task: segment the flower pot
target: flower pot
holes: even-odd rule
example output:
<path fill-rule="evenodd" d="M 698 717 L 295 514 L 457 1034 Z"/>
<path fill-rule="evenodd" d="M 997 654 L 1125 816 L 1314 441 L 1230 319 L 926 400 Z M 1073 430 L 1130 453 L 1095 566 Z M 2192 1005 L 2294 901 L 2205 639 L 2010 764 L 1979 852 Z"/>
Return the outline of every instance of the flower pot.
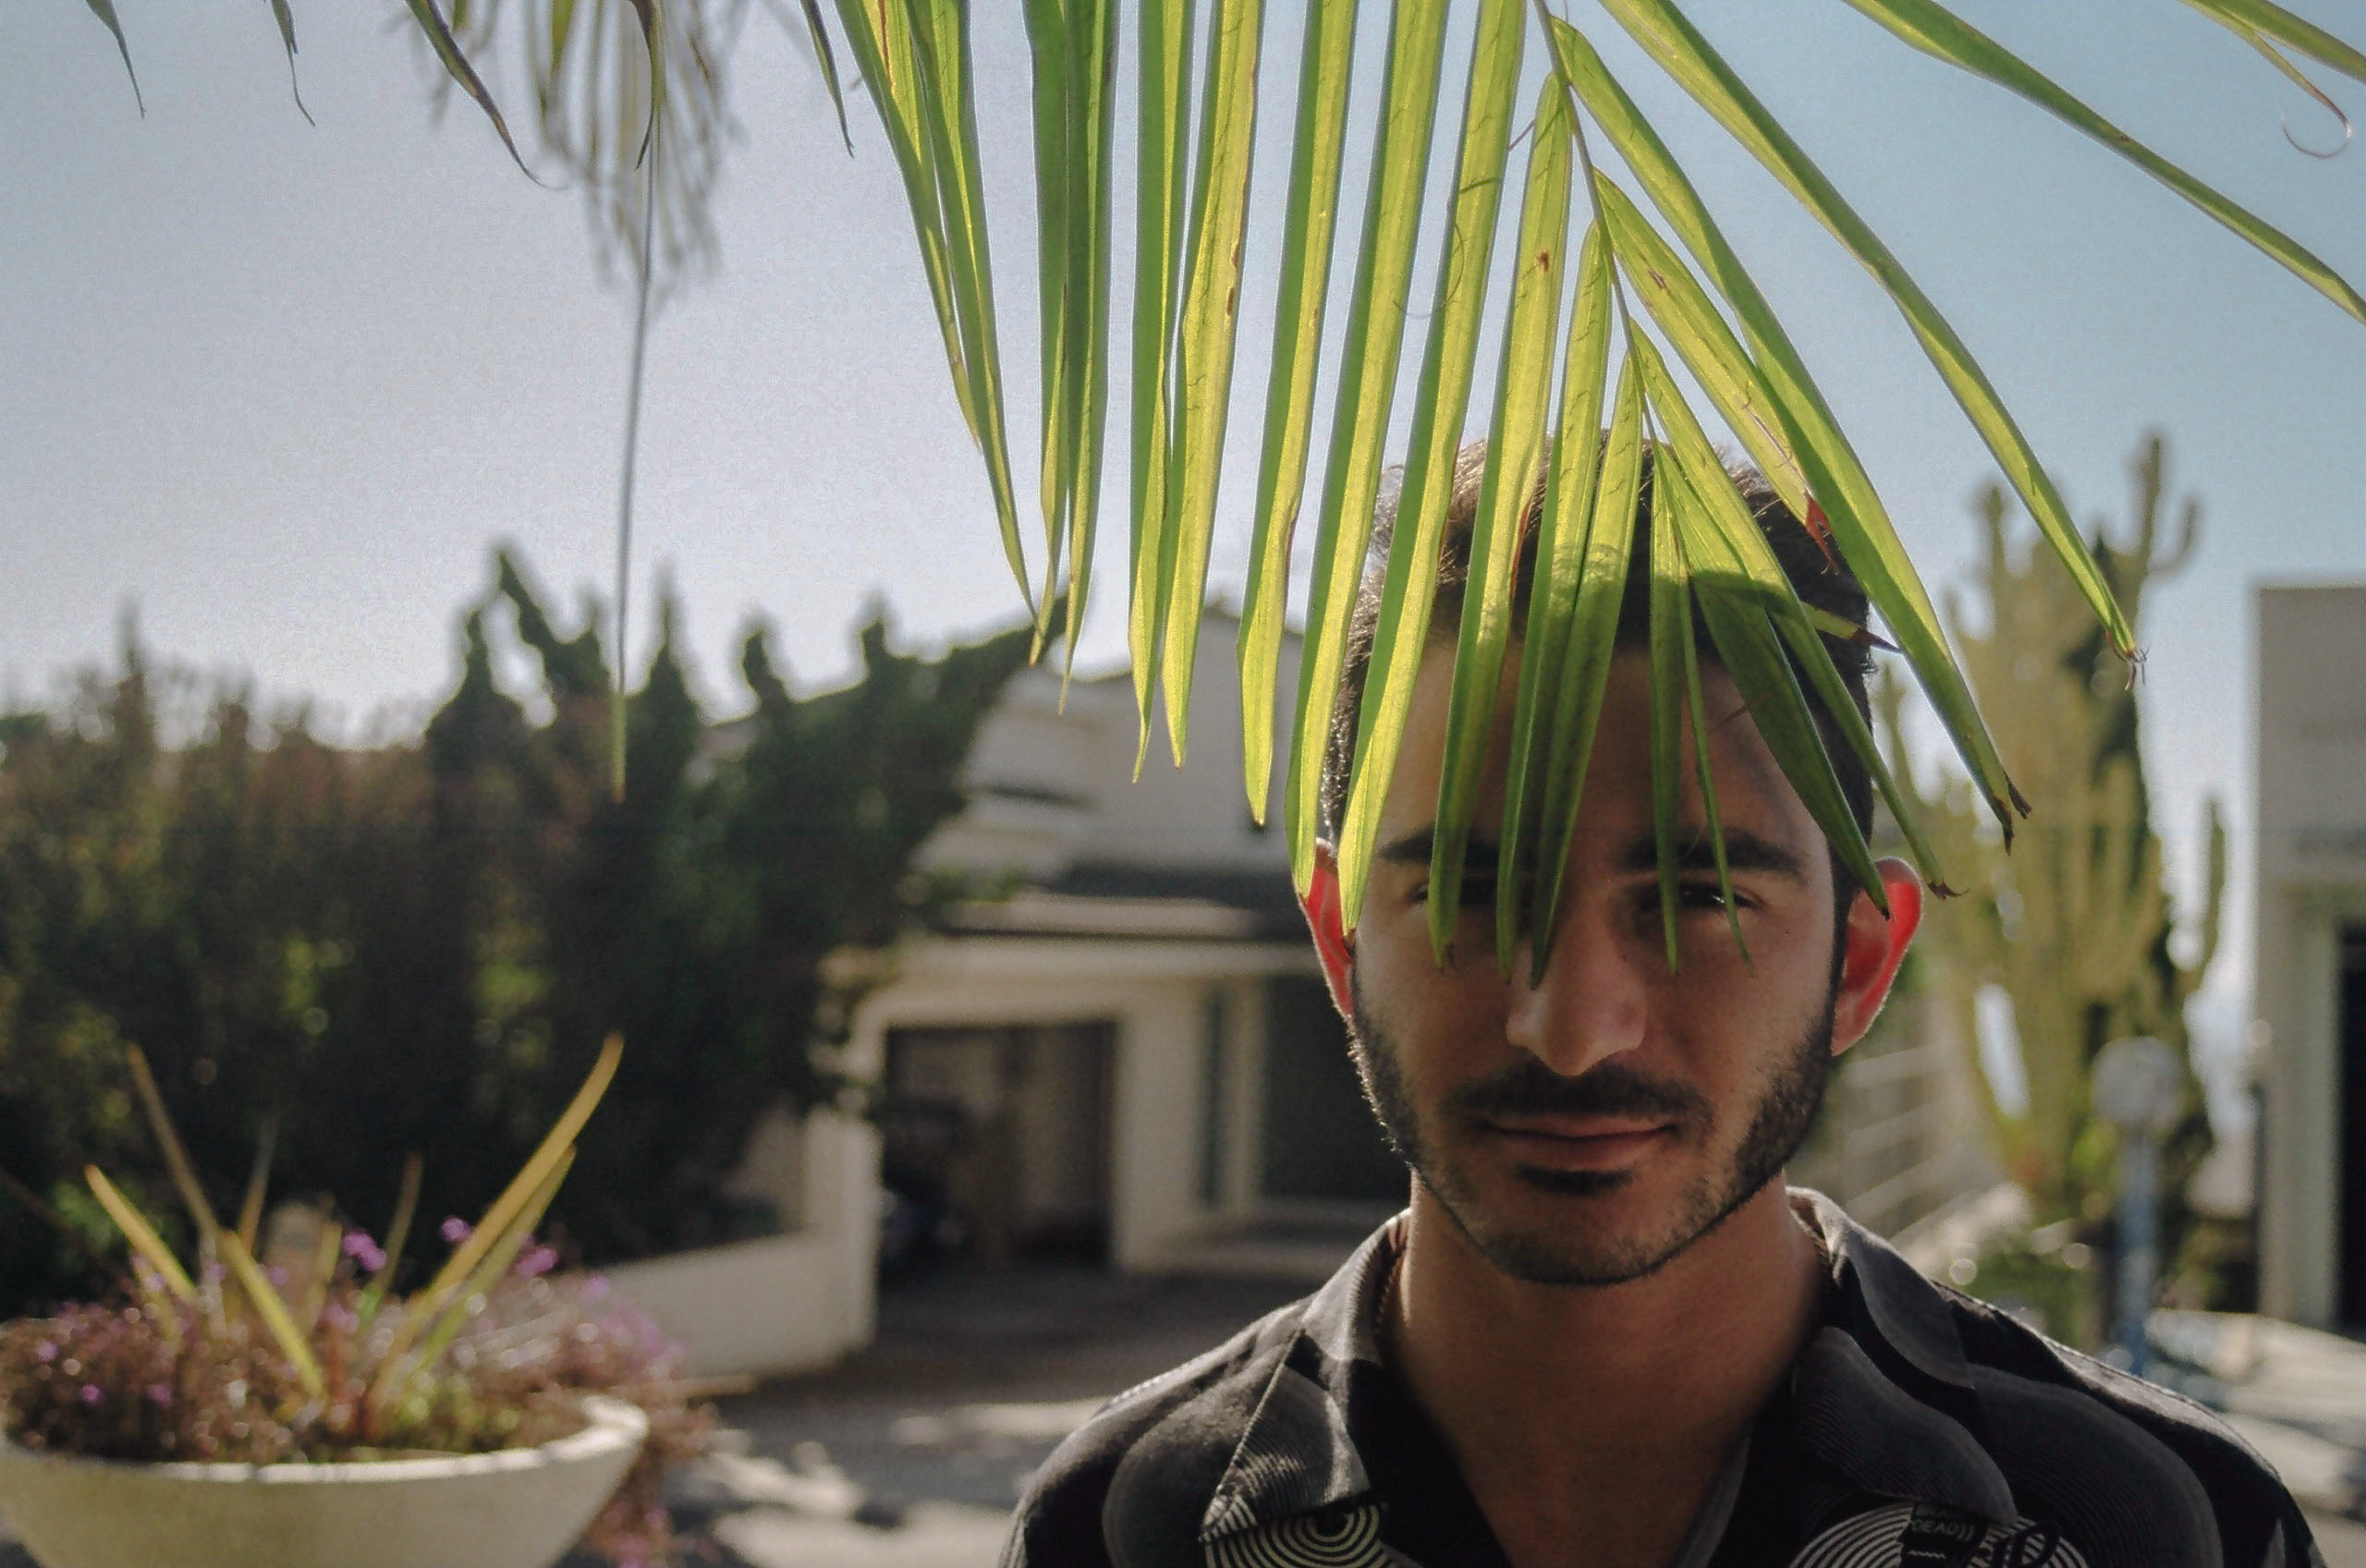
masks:
<path fill-rule="evenodd" d="M 584 1402 L 592 1422 L 581 1431 L 534 1448 L 473 1454 L 364 1462 L 271 1465 L 127 1462 L 34 1452 L 0 1440 L 0 1511 L 43 1568 L 547 1568 L 577 1540 L 622 1479 L 646 1436 L 647 1418 L 636 1405 L 593 1397 Z"/>

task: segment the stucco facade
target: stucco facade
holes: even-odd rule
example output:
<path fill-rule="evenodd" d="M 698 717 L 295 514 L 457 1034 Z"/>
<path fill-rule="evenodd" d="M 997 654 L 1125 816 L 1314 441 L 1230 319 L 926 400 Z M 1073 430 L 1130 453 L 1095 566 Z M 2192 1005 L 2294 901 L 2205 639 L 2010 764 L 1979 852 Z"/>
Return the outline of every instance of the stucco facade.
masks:
<path fill-rule="evenodd" d="M 2255 593 L 2257 722 L 2255 776 L 2258 831 L 2253 885 L 2254 1031 L 2262 1101 L 2260 1236 L 2262 1307 L 2267 1314 L 2317 1326 L 2366 1325 L 2366 584 L 2262 587 Z"/>

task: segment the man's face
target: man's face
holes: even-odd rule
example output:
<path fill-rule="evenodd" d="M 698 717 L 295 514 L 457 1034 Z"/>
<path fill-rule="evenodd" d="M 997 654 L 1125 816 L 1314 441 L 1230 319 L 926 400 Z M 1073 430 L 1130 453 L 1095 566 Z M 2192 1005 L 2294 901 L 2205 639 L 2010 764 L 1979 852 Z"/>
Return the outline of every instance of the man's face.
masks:
<path fill-rule="evenodd" d="M 1641 655 L 1621 656 L 1613 665 L 1571 846 L 1552 961 L 1534 986 L 1525 946 L 1506 978 L 1494 951 L 1495 863 L 1511 674 L 1469 857 L 1462 907 L 1445 967 L 1433 961 L 1425 896 L 1452 660 L 1440 651 L 1423 665 L 1379 832 L 1379 853 L 1343 975 L 1359 1065 L 1376 1112 L 1420 1180 L 1483 1255 L 1511 1276 L 1541 1283 L 1608 1284 L 1647 1274 L 1683 1250 L 1775 1176 L 1813 1118 L 1835 1040 L 1835 895 L 1825 839 L 1774 761 L 1722 669 L 1702 667 L 1706 731 L 1745 957 L 1734 943 L 1705 835 L 1688 723 L 1682 767 L 1677 972 L 1667 966 L 1653 846 L 1648 667 Z M 1851 993 L 1844 1046 L 1872 1019 Z"/>

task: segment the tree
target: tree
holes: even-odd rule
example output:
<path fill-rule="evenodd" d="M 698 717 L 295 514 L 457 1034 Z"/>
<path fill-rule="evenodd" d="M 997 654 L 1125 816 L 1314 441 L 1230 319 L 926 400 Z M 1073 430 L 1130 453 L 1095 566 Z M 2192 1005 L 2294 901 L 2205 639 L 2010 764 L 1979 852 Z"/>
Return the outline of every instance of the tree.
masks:
<path fill-rule="evenodd" d="M 830 1053 L 850 1000 L 823 962 L 847 947 L 885 945 L 961 888 L 913 875 L 918 846 L 964 799 L 956 780 L 979 724 L 1029 650 L 1024 627 L 930 661 L 891 652 L 884 617 L 861 628 L 862 676 L 844 690 L 794 697 L 751 629 L 742 666 L 756 709 L 731 727 L 708 723 L 678 655 L 674 614 L 628 709 L 634 790 L 620 803 L 606 789 L 608 659 L 589 606 L 582 629 L 560 630 L 519 563 L 500 555 L 492 595 L 538 664 L 549 717 L 538 724 L 495 681 L 494 606 L 481 602 L 462 616 L 459 683 L 418 739 L 364 751 L 322 744 L 296 712 L 264 723 L 235 685 L 213 689 L 200 733 L 182 745 L 159 738 L 199 687 L 186 676 L 160 680 L 133 638 L 113 682 L 91 677 L 63 711 L 17 713 L 0 725 L 0 1312 L 88 1290 L 115 1234 L 81 1192 L 84 1163 L 104 1165 L 171 1234 L 179 1211 L 128 1089 L 128 1048 L 142 1050 L 217 1212 L 236 1216 L 262 1147 L 272 1199 L 333 1197 L 354 1224 L 384 1224 L 409 1155 L 422 1157 L 424 1213 L 472 1213 L 504 1186 L 575 1092 L 605 1035 L 621 1028 L 632 1043 L 552 1216 L 590 1261 L 716 1240 L 744 1222 L 720 1193 L 756 1118 L 769 1107 L 834 1105 L 843 1089 Z"/>
<path fill-rule="evenodd" d="M 2041 1219 L 2102 1220 L 2115 1190 L 2113 1131 L 2089 1109 L 2089 1074 L 2097 1052 L 2114 1038 L 2146 1033 L 2186 1049 L 2185 1008 L 2216 953 L 2226 875 L 2226 839 L 2214 799 L 2205 807 L 2206 873 L 2193 958 L 2180 961 L 2170 944 L 2176 912 L 2164 881 L 2162 845 L 2153 829 L 2139 736 L 2140 687 L 2078 611 L 2078 593 L 2056 565 L 2009 522 L 2006 497 L 1992 484 L 1975 504 L 1987 550 L 1970 595 L 1976 614 L 1951 602 L 1948 620 L 1968 668 L 1998 717 L 1998 747 L 2049 806 L 2007 854 L 1962 775 L 1944 771 L 1926 782 L 1912 761 L 1895 680 L 1882 693 L 1882 715 L 1901 784 L 1966 894 L 1932 908 L 1921 945 L 1928 981 L 1957 1021 L 1956 1036 L 1977 1053 L 1979 993 L 1995 986 L 2009 999 L 2027 1083 L 2025 1104 L 2003 1104 L 1992 1087 L 1988 1099 L 1990 1137 L 2003 1166 L 2030 1195 Z M 2163 531 L 2167 471 L 2163 439 L 2153 434 L 2131 461 L 2132 501 L 2127 531 L 2116 534 L 2099 519 L 2092 539 L 2095 558 L 2133 624 L 2140 625 L 2147 589 L 2181 570 L 2196 544 L 2201 506 L 2189 497 L 2178 508 L 2174 541 Z M 2209 1139 L 2198 1090 L 2170 1147 L 2165 1188 L 2174 1202 Z"/>
<path fill-rule="evenodd" d="M 1585 758 L 1548 717 L 1586 711 L 1602 686 L 1606 553 L 1585 549 L 1597 494 L 1617 492 L 1645 450 L 1687 482 L 1653 487 L 1679 549 L 1664 553 L 1665 614 L 1708 607 L 1725 663 L 1802 738 L 1774 748 L 1805 799 L 1831 799 L 1829 761 L 1800 711 L 1827 687 L 1817 636 L 1869 633 L 1814 622 L 1759 559 L 1709 444 L 1719 423 L 1860 577 L 2002 833 L 2026 809 L 1873 483 L 1834 420 L 1799 355 L 1691 185 L 1582 31 L 1533 0 L 1481 0 L 1448 210 L 1421 212 L 1443 86 L 1447 6 L 1408 0 L 1393 8 L 1361 237 L 1343 246 L 1336 221 L 1357 7 L 1334 0 L 1309 6 L 1283 252 L 1272 259 L 1285 307 L 1270 361 L 1242 672 L 1250 805 L 1262 812 L 1289 541 L 1305 498 L 1327 282 L 1337 255 L 1352 255 L 1355 284 L 1317 509 L 1315 565 L 1284 812 L 1299 878 L 1313 859 L 1315 760 L 1397 395 L 1396 366 L 1423 225 L 1456 236 L 1428 310 L 1397 537 L 1338 859 L 1352 920 L 1414 671 L 1428 642 L 1433 545 L 1467 414 L 1490 276 L 1513 277 L 1476 557 L 1489 564 L 1457 628 L 1456 734 L 1443 781 L 1433 907 L 1451 908 L 1485 721 L 1513 628 L 1506 572 L 1532 473 L 1550 450 L 1543 577 L 1525 624 L 1521 798 L 1532 805 L 1505 839 L 1552 845 L 1572 817 Z M 1086 598 L 1112 365 L 1108 329 L 1118 20 L 1112 0 L 1031 0 L 1043 337 L 1043 547 L 1029 560 L 1005 425 L 987 216 L 981 193 L 966 6 L 954 0 L 839 0 L 838 30 L 902 170 L 957 395 L 983 452 L 1006 553 L 1044 638 L 1063 582 L 1071 629 Z M 1261 68 L 1262 0 L 1221 0 L 1210 18 L 1202 83 L 1193 91 L 1194 8 L 1185 0 L 1142 0 L 1136 30 L 1135 303 L 1131 346 L 1131 648 L 1144 729 L 1162 688 L 1179 752 L 1225 430 L 1234 397 L 1235 318 Z M 512 49 L 531 81 L 543 145 L 588 193 L 605 234 L 637 267 L 644 327 L 658 260 L 694 249 L 727 115 L 722 66 L 742 10 L 726 0 L 455 6 L 410 6 L 445 75 L 512 136 L 476 62 Z M 2029 443 L 1944 316 L 1674 0 L 1603 0 L 1603 11 L 1780 182 L 1889 293 L 2121 658 L 2133 654 L 2132 630 Z M 2017 93 L 2125 157 L 2364 322 L 2366 297 L 2282 233 L 2153 153 L 1935 0 L 1848 0 L 1903 42 Z M 2299 60 L 2366 81 L 2366 54 L 2266 0 L 2188 0 L 2313 92 Z M 1885 788 L 1926 876 L 1943 872 L 1864 733 L 1845 735 Z M 1540 44 L 1552 67 L 1531 117 L 1514 101 L 1523 54 Z M 1834 806 L 1822 823 L 1878 898 L 1860 833 Z M 802 18 L 835 93 L 836 48 L 811 0 Z M 1528 148 L 1517 209 L 1504 201 L 1514 142 Z M 1710 417 L 1696 415 L 1669 362 L 1689 371 Z M 1562 380 L 1553 371 L 1571 286 Z M 1593 450 L 1606 407 L 1613 432 L 1604 456 Z M 108 0 L 90 3 L 126 44 Z"/>

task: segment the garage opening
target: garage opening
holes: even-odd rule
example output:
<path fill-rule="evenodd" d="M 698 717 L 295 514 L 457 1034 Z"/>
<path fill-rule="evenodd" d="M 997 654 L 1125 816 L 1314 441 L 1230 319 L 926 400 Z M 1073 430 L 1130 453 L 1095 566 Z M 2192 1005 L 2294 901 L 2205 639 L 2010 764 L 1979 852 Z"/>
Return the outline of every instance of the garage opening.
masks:
<path fill-rule="evenodd" d="M 890 1207 L 882 1230 L 882 1267 L 890 1272 L 948 1256 L 968 1256 L 994 1268 L 1042 1258 L 1103 1263 L 1109 1253 L 1112 1065 L 1116 1026 L 1104 1020 L 1071 1024 L 894 1028 L 886 1033 L 885 1097 L 882 1109 L 883 1179 Z"/>

